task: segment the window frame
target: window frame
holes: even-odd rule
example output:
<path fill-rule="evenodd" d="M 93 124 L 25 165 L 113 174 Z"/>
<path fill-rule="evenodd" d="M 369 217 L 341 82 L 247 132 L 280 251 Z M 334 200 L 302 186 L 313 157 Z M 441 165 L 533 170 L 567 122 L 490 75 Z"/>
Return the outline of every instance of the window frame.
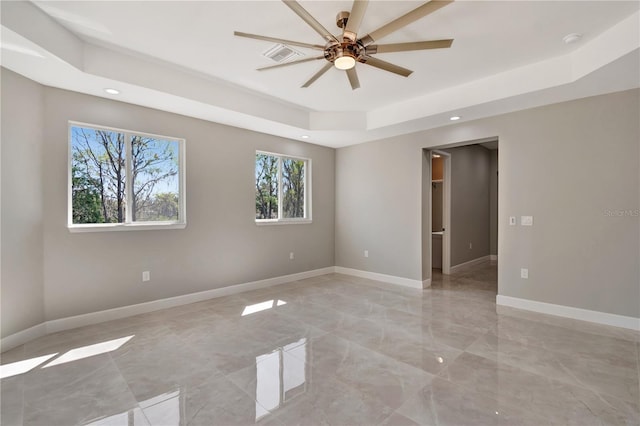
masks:
<path fill-rule="evenodd" d="M 311 158 L 302 157 L 260 150 L 256 150 L 253 161 L 254 179 L 254 205 L 255 203 L 255 156 L 260 155 L 268 155 L 278 158 L 278 219 L 261 219 L 255 218 L 255 208 L 254 215 L 255 224 L 259 226 L 268 225 L 312 224 L 312 162 Z M 304 162 L 304 168 L 305 172 L 304 181 L 304 218 L 284 218 L 282 212 L 283 205 L 282 176 L 282 163 L 283 159 L 289 159 Z"/>
<path fill-rule="evenodd" d="M 181 229 L 186 228 L 186 139 L 118 128 L 70 120 L 68 124 L 67 141 L 68 157 L 67 172 L 67 227 L 70 232 L 90 232 L 123 231 Z M 125 212 L 125 222 L 118 223 L 73 224 L 73 175 L 72 170 L 73 164 L 72 127 L 81 127 L 120 133 L 124 134 L 125 142 L 125 160 L 126 164 L 125 183 L 126 192 L 125 197 L 127 208 Z M 134 135 L 162 140 L 174 141 L 178 143 L 178 153 L 179 157 L 178 168 L 179 189 L 178 198 L 178 221 L 132 221 L 131 200 L 133 196 L 131 169 L 131 139 Z"/>

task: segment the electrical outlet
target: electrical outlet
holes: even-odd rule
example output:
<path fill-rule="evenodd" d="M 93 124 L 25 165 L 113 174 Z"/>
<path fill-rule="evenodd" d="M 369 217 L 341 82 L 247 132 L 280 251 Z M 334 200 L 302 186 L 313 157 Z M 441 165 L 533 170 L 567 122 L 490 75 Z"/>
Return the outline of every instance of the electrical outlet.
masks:
<path fill-rule="evenodd" d="M 143 271 L 142 274 L 142 280 L 143 282 L 147 282 L 150 281 L 150 271 Z"/>
<path fill-rule="evenodd" d="M 294 260 L 294 252 L 290 252 L 289 254 L 289 258 L 290 260 Z"/>
<path fill-rule="evenodd" d="M 364 250 L 364 257 L 367 258 L 369 257 L 369 253 L 368 250 Z"/>
<path fill-rule="evenodd" d="M 521 278 L 526 279 L 528 279 L 528 269 L 526 268 L 521 268 Z"/>
<path fill-rule="evenodd" d="M 469 242 L 469 249 L 472 249 L 472 244 L 473 243 Z"/>
<path fill-rule="evenodd" d="M 524 226 L 533 226 L 533 216 L 521 216 L 521 225 Z"/>

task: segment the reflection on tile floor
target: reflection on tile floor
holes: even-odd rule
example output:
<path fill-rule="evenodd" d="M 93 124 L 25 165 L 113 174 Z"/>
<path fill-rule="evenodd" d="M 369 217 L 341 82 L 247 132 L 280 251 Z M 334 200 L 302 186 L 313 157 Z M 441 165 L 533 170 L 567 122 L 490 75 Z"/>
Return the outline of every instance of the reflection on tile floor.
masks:
<path fill-rule="evenodd" d="M 640 335 L 630 331 L 496 307 L 496 266 L 488 262 L 452 276 L 434 275 L 433 288 L 420 291 L 338 274 L 333 274 L 45 336 L 1 354 L 1 425 L 65 426 L 70 425 L 316 425 L 485 425 L 640 425 Z"/>

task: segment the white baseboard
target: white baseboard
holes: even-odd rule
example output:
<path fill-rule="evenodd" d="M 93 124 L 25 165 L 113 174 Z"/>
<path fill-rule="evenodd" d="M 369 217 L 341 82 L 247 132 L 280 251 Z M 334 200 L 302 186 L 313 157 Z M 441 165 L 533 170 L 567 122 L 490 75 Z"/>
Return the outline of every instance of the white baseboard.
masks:
<path fill-rule="evenodd" d="M 505 306 L 520 309 L 551 315 L 579 320 L 640 331 L 640 318 L 631 317 L 608 313 L 583 309 L 567 306 L 554 304 L 500 295 L 496 295 L 496 305 Z"/>
<path fill-rule="evenodd" d="M 497 261 L 498 259 L 498 255 L 496 255 L 492 254 L 491 256 L 490 254 L 490 260 L 493 261 Z"/>
<path fill-rule="evenodd" d="M 422 281 L 422 287 L 423 289 L 430 288 L 431 286 L 431 278 L 429 278 Z"/>
<path fill-rule="evenodd" d="M 46 327 L 46 323 L 41 323 L 34 326 L 18 332 L 1 339 L 0 344 L 0 350 L 3 352 L 12 349 L 25 343 L 29 341 L 43 336 L 47 334 Z"/>
<path fill-rule="evenodd" d="M 0 344 L 1 351 L 5 351 L 47 334 L 132 316 L 159 310 L 244 292 L 327 274 L 335 272 L 333 266 L 314 270 L 235 285 L 167 298 L 90 313 L 48 321 L 1 339 Z"/>
<path fill-rule="evenodd" d="M 491 256 L 490 255 L 486 255 L 486 256 L 481 257 L 456 265 L 450 267 L 450 273 L 452 273 L 459 272 L 461 269 L 472 266 L 476 264 L 481 263 L 485 261 L 491 260 Z M 497 255 L 496 258 L 497 260 Z"/>
<path fill-rule="evenodd" d="M 420 289 L 426 288 L 425 285 L 430 286 L 430 279 L 423 281 L 394 276 L 378 273 L 336 266 L 334 272 L 359 277 L 374 280 L 386 282 L 391 284 Z"/>

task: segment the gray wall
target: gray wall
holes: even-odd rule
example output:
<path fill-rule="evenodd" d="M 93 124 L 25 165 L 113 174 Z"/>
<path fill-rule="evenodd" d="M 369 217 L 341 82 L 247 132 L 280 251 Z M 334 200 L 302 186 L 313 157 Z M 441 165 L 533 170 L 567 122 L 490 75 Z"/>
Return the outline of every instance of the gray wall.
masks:
<path fill-rule="evenodd" d="M 381 273 L 418 280 L 422 279 L 421 251 L 422 241 L 421 235 L 423 218 L 425 226 L 429 225 L 430 213 L 426 210 L 424 217 L 421 205 L 422 196 L 429 194 L 431 175 L 425 175 L 423 185 L 421 173 L 422 163 L 430 161 L 419 149 L 406 149 L 406 137 L 371 142 L 340 149 L 336 151 L 336 245 L 335 249 L 336 265 L 361 270 Z M 369 258 L 364 258 L 363 250 L 369 250 Z"/>
<path fill-rule="evenodd" d="M 490 150 L 490 231 L 490 255 L 498 255 L 498 149 Z"/>
<path fill-rule="evenodd" d="M 48 320 L 335 265 L 415 279 L 422 279 L 423 148 L 491 137 L 500 137 L 499 270 L 499 294 L 636 317 L 640 317 L 640 221 L 637 215 L 623 213 L 640 209 L 640 90 L 628 91 L 527 110 L 375 142 L 334 150 L 103 99 L 40 86 L 2 69 L 2 337 Z M 187 138 L 187 193 L 188 227 L 183 230 L 112 232 L 71 234 L 66 227 L 67 189 L 67 123 L 69 119 L 179 137 Z M 313 225 L 261 226 L 254 225 L 253 161 L 255 149 L 309 157 L 313 160 Z M 534 227 L 508 226 L 508 216 L 535 215 Z M 141 270 L 152 270 L 152 282 L 141 284 Z M 519 279 L 520 267 L 529 267 L 529 280 Z M 288 251 L 296 251 L 296 260 L 288 261 Z"/>
<path fill-rule="evenodd" d="M 639 90 L 633 90 L 542 107 L 443 127 L 418 133 L 339 149 L 336 155 L 336 265 L 421 280 L 422 190 L 423 148 L 488 138 L 499 137 L 500 197 L 498 209 L 499 294 L 509 296 L 635 317 L 640 317 L 640 240 L 640 219 L 634 215 L 616 216 L 606 215 L 607 210 L 631 210 L 640 208 L 640 157 Z M 508 226 L 508 216 L 534 215 L 534 227 Z M 520 279 L 520 270 L 523 266 L 529 269 L 529 280 Z M 370 249 L 368 260 L 361 255 L 364 248 Z"/>
<path fill-rule="evenodd" d="M 46 320 L 50 320 L 326 267 L 334 266 L 334 208 L 335 150 L 114 101 L 41 86 L 3 70 L 2 93 L 2 248 L 2 337 L 6 336 Z M 186 165 L 187 228 L 182 230 L 157 230 L 110 232 L 70 233 L 67 227 L 68 120 L 104 125 L 186 139 Z M 254 162 L 256 149 L 312 159 L 312 202 L 313 224 L 255 226 Z M 141 283 L 141 272 L 151 270 L 151 282 Z M 290 251 L 295 252 L 295 260 L 289 260 Z"/>
<path fill-rule="evenodd" d="M 1 310 L 1 333 L 3 337 L 42 323 L 44 319 L 43 288 L 43 176 L 42 172 L 43 152 L 43 87 L 6 69 L 1 69 L 2 102 L 1 131 L 1 203 L 2 207 L 1 224 Z"/>
<path fill-rule="evenodd" d="M 44 169 L 45 185 L 44 263 L 46 316 L 48 320 L 74 315 L 326 267 L 334 265 L 334 164 L 335 150 L 319 146 L 248 131 L 132 105 L 47 87 L 45 96 L 46 162 Z M 182 138 L 186 139 L 186 165 L 187 229 L 179 230 L 85 233 L 70 233 L 66 226 L 67 202 L 67 120 L 72 120 Z M 309 158 L 312 162 L 312 224 L 262 226 L 255 225 L 255 197 L 254 170 L 256 149 Z M 151 282 L 141 283 L 142 270 L 151 270 Z M 289 260 L 290 251 L 295 252 L 295 260 Z"/>
<path fill-rule="evenodd" d="M 445 150 L 451 154 L 451 267 L 489 255 L 490 242 L 489 238 L 490 188 L 490 152 L 478 144 Z"/>

